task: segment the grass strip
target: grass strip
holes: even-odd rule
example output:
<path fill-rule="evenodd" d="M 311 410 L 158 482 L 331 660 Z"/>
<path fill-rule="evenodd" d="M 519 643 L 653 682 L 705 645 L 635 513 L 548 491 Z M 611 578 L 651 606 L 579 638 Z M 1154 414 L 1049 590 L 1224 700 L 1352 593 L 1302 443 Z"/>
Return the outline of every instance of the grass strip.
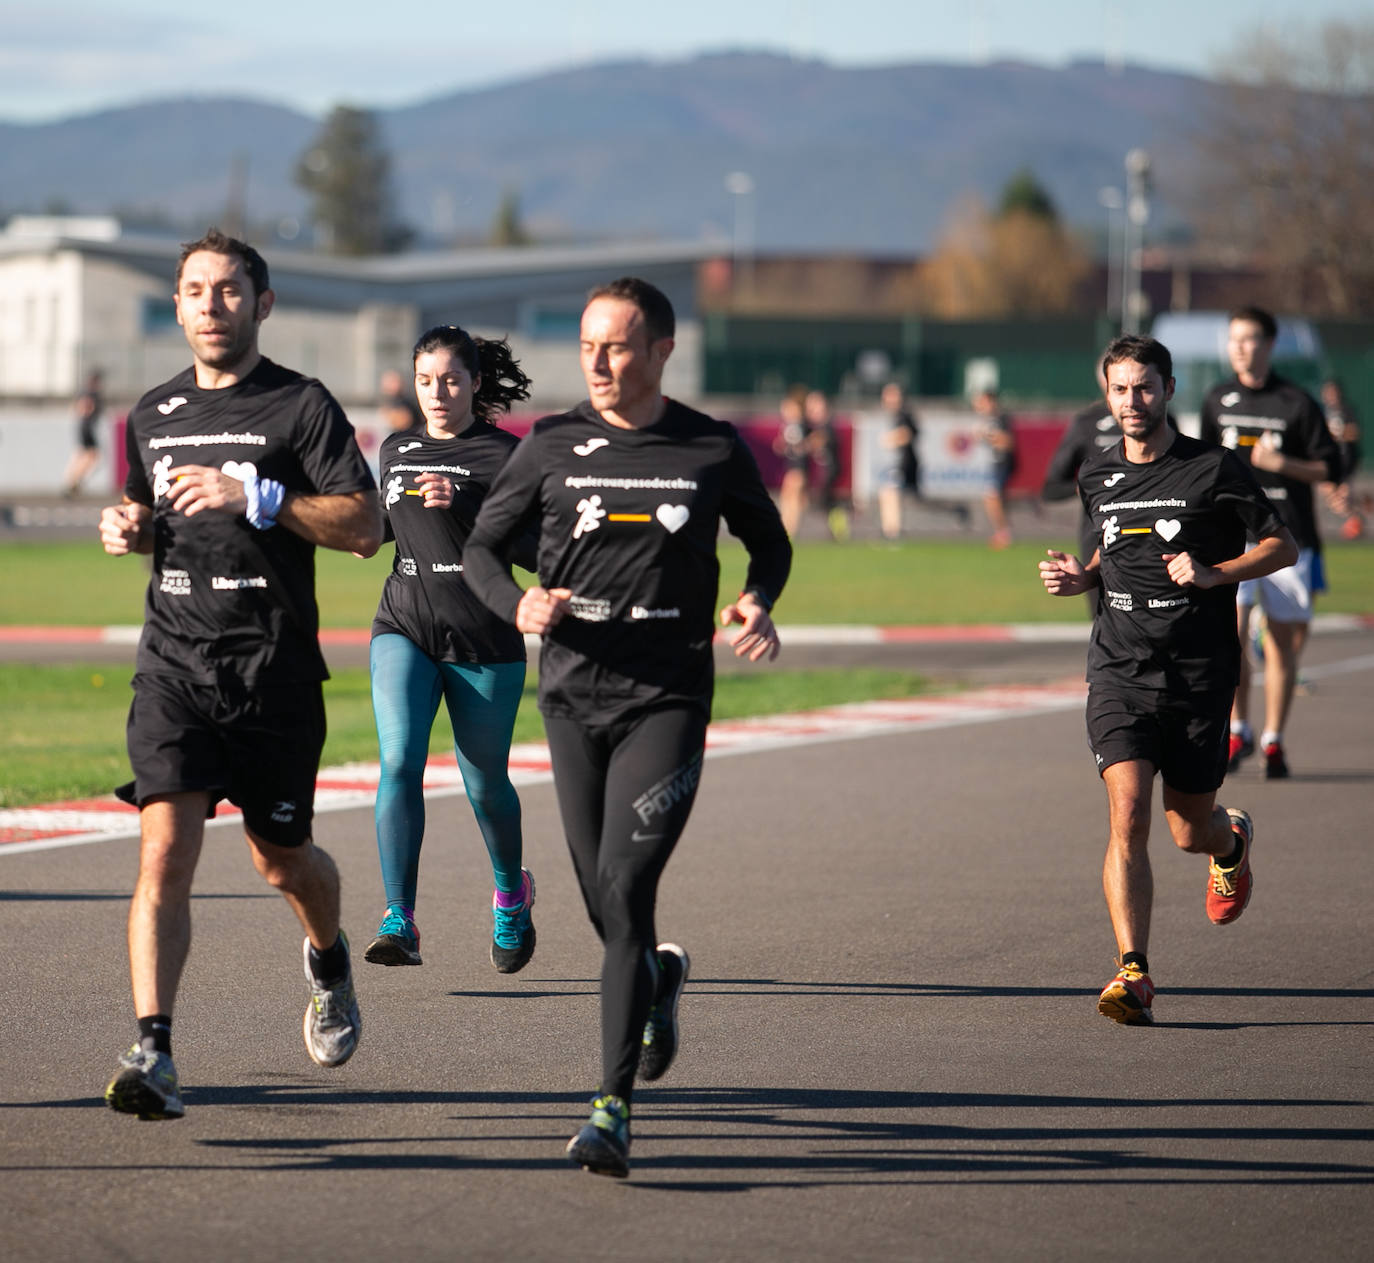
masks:
<path fill-rule="evenodd" d="M 0 663 L 0 699 L 7 719 L 0 734 L 0 808 L 102 796 L 130 777 L 123 734 L 130 697 L 131 666 L 85 665 L 38 666 Z M 781 713 L 847 702 L 918 695 L 930 688 L 928 680 L 913 672 L 869 668 L 786 672 L 770 667 L 747 673 L 719 675 L 714 713 L 717 720 Z M 339 669 L 325 686 L 329 733 L 323 757 L 324 765 L 375 760 L 378 752 L 366 668 Z M 544 734 L 530 678 L 515 726 L 515 742 L 543 741 Z M 431 752 L 450 751 L 453 737 L 442 705 L 431 736 Z"/>

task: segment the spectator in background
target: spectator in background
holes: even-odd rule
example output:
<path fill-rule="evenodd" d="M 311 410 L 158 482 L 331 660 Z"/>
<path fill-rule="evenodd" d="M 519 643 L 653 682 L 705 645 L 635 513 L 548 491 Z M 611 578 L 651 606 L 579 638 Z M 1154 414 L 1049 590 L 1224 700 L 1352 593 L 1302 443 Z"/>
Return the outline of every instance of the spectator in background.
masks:
<path fill-rule="evenodd" d="M 991 548 L 1005 549 L 1013 541 L 1007 514 L 1006 488 L 1015 471 L 1017 458 L 1015 438 L 1010 418 L 1000 410 L 997 391 L 986 387 L 974 396 L 973 407 L 981 419 L 978 437 L 992 452 L 992 465 L 983 499 L 986 514 L 993 529 L 989 541 Z"/>
<path fill-rule="evenodd" d="M 84 388 L 75 401 L 74 412 L 76 423 L 76 447 L 69 461 L 64 479 L 64 496 L 71 498 L 78 495 L 86 478 L 93 472 L 99 461 L 99 447 L 97 429 L 103 410 L 102 386 L 103 376 L 100 369 L 90 371 Z"/>
<path fill-rule="evenodd" d="M 1328 427 L 1340 453 L 1342 476 L 1339 482 L 1321 484 L 1321 490 L 1332 512 L 1343 519 L 1341 531 L 1345 539 L 1356 539 L 1363 535 L 1365 514 L 1369 509 L 1359 498 L 1353 485 L 1362 457 L 1358 419 L 1338 379 L 1328 379 L 1321 386 L 1321 400 Z"/>
<path fill-rule="evenodd" d="M 841 459 L 839 435 L 827 395 L 818 389 L 812 389 L 806 393 L 803 406 L 807 429 L 807 443 L 820 475 L 821 506 L 826 516 L 827 527 L 833 540 L 848 539 L 850 528 L 848 511 L 836 492 L 841 473 Z"/>
<path fill-rule="evenodd" d="M 793 387 L 782 400 L 780 406 L 780 425 L 773 449 L 785 462 L 779 495 L 779 507 L 782 520 L 789 537 L 794 539 L 809 501 L 810 461 L 806 424 L 802 403 L 805 393 L 802 387 Z"/>
<path fill-rule="evenodd" d="M 919 498 L 919 460 L 917 450 L 918 424 L 915 415 L 907 406 L 902 385 L 894 380 L 884 386 L 881 396 L 882 407 L 889 423 L 880 438 L 884 451 L 883 473 L 878 495 L 881 531 L 886 539 L 895 540 L 901 537 L 904 495 L 911 494 Z"/>
<path fill-rule="evenodd" d="M 424 424 L 424 418 L 404 377 L 397 370 L 387 369 L 381 375 L 379 381 L 379 413 L 383 424 L 390 433 L 406 432 L 418 429 Z"/>

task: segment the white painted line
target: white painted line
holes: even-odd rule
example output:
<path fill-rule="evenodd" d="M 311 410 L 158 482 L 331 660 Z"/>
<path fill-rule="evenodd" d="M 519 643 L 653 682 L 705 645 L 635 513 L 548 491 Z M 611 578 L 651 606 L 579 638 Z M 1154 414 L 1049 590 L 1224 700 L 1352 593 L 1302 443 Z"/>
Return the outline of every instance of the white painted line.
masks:
<path fill-rule="evenodd" d="M 706 757 L 716 758 L 917 730 L 939 730 L 1081 708 L 1086 697 L 1086 685 L 1075 682 L 1049 686 L 993 686 L 956 694 L 844 704 L 812 711 L 712 723 L 708 733 Z M 41 833 L 47 836 L 0 844 L 0 856 L 137 837 L 138 819 L 135 810 L 111 800 L 108 811 L 87 804 L 0 810 L 0 837 L 8 830 Z M 380 771 L 377 763 L 359 762 L 322 769 L 317 780 L 316 812 L 321 813 L 373 805 Z M 510 778 L 517 786 L 547 783 L 553 779 L 547 747 L 537 742 L 511 747 Z M 432 756 L 425 771 L 425 796 L 436 799 L 465 793 L 462 778 L 452 754 Z M 1304 678 L 1315 679 L 1374 670 L 1374 653 L 1303 669 Z M 239 810 L 225 803 L 209 827 L 239 823 Z"/>
<path fill-rule="evenodd" d="M 758 717 L 712 724 L 708 732 L 706 757 L 715 758 L 816 743 L 856 739 L 916 728 L 942 728 L 1082 706 L 1086 690 L 1082 685 L 1023 688 L 996 687 L 952 695 L 845 704 L 809 712 Z M 0 844 L 0 855 L 134 837 L 138 834 L 138 816 L 133 809 L 112 801 L 109 810 L 67 810 L 61 805 L 0 811 L 0 833 L 7 830 L 43 833 L 47 836 Z M 317 778 L 316 811 L 320 813 L 373 805 L 381 768 L 376 763 L 360 762 L 323 768 Z M 516 786 L 549 783 L 553 775 L 546 745 L 525 743 L 511 748 L 510 777 Z M 432 756 L 425 770 L 425 796 L 434 799 L 464 794 L 465 788 L 452 754 Z M 239 823 L 238 809 L 224 805 L 209 826 Z"/>

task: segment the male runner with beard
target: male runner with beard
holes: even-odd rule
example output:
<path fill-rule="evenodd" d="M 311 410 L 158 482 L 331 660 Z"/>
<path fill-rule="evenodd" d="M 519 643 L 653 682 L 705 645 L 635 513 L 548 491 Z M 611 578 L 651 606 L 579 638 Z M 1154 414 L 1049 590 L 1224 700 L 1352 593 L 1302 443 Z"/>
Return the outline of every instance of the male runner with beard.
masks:
<path fill-rule="evenodd" d="M 1083 463 L 1078 476 L 1081 498 L 1100 542 L 1088 562 L 1052 549 L 1038 567 L 1047 592 L 1061 596 L 1102 588 L 1088 653 L 1087 738 L 1108 795 L 1110 833 L 1102 881 L 1118 949 L 1119 970 L 1099 995 L 1098 1012 L 1124 1024 L 1150 1024 L 1154 991 L 1147 959 L 1153 889 L 1148 844 L 1154 776 L 1160 774 L 1169 831 L 1180 850 L 1210 857 L 1204 908 L 1214 924 L 1229 924 L 1241 915 L 1251 895 L 1252 820 L 1245 811 L 1217 806 L 1216 794 L 1226 774 L 1228 717 L 1241 652 L 1235 624 L 1236 584 L 1291 564 L 1297 547 L 1245 465 L 1231 452 L 1177 433 L 1166 421 L 1174 386 L 1171 356 L 1155 339 L 1127 336 L 1113 341 L 1103 359 L 1108 401 L 1123 434 L 1120 443 Z M 1259 542 L 1247 551 L 1247 535 Z"/>
<path fill-rule="evenodd" d="M 340 914 L 339 877 L 332 859 L 312 842 L 314 787 L 325 729 L 314 571 L 316 545 L 370 556 L 380 545 L 381 525 L 375 483 L 341 409 L 323 385 L 265 359 L 258 350 L 259 329 L 274 305 L 265 262 L 253 247 L 214 230 L 183 248 L 176 276 L 175 308 L 193 355 L 193 366 L 145 395 L 128 415 L 126 442 L 129 470 L 122 503 L 103 510 L 99 533 L 108 554 L 152 553 L 153 561 L 128 723 L 128 747 L 135 780 L 116 792 L 140 809 L 140 867 L 127 922 L 131 977 L 139 1035 L 105 1091 L 110 1107 L 146 1119 L 179 1119 L 184 1111 L 171 1052 L 171 1014 L 191 935 L 190 895 L 207 819 L 224 798 L 242 808 L 245 835 L 257 872 L 286 898 L 305 931 L 304 961 L 311 997 L 302 1026 L 308 1053 L 320 1066 L 342 1065 L 354 1052 L 361 1026 Z"/>

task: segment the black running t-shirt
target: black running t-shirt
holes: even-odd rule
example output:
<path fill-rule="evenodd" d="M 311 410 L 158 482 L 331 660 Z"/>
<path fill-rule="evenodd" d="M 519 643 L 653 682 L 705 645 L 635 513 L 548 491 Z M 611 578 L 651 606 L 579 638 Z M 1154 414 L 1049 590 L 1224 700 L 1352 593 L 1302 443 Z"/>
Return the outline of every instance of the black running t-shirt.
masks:
<path fill-rule="evenodd" d="M 1213 388 L 1204 399 L 1200 419 L 1200 438 L 1233 450 L 1247 463 L 1301 548 L 1319 549 L 1320 543 L 1311 484 L 1253 467 L 1252 458 L 1256 445 L 1272 445 L 1288 458 L 1323 461 L 1330 481 L 1339 482 L 1341 475 L 1341 455 L 1318 404 L 1299 386 L 1272 372 L 1261 388 L 1250 389 L 1234 378 Z"/>
<path fill-rule="evenodd" d="M 1166 452 L 1149 464 L 1127 461 L 1121 443 L 1086 461 L 1078 472 L 1079 491 L 1099 548 L 1102 589 L 1090 641 L 1087 678 L 1091 682 L 1181 694 L 1233 690 L 1238 680 L 1239 652 L 1235 613 L 1236 584 L 1225 584 L 1206 589 L 1178 586 L 1168 575 L 1164 556 L 1187 551 L 1194 559 L 1210 566 L 1242 555 L 1248 539 L 1275 535 L 1283 525 L 1248 468 L 1230 451 L 1178 434 Z"/>
<path fill-rule="evenodd" d="M 1070 500 L 1077 492 L 1077 472 L 1084 462 L 1097 453 L 1113 446 L 1120 440 L 1122 432 L 1107 403 L 1101 399 L 1075 413 L 1046 466 L 1041 494 L 1045 501 Z"/>
<path fill-rule="evenodd" d="M 376 488 L 344 412 L 322 384 L 263 358 L 248 376 L 234 386 L 210 390 L 198 388 L 192 368 L 144 395 L 129 414 L 126 433 L 128 499 L 152 507 L 155 546 L 136 670 L 214 684 L 224 680 L 314 682 L 328 677 L 318 643 L 318 616 L 314 586 L 314 545 L 281 525 L 258 531 L 242 516 L 207 509 L 189 518 L 171 508 L 169 469 L 190 464 L 214 467 L 239 478 L 247 471 L 282 483 L 289 492 L 316 495 L 348 494 Z"/>
<path fill-rule="evenodd" d="M 644 429 L 620 429 L 605 422 L 589 403 L 538 422 L 503 469 L 480 511 L 465 553 L 468 582 L 486 603 L 511 622 L 522 594 L 500 557 L 527 524 L 539 524 L 538 574 L 544 587 L 572 589 L 571 609 L 543 641 L 540 658 L 540 708 L 547 714 L 573 718 L 590 725 L 609 723 L 665 702 L 687 701 L 709 711 L 713 686 L 712 642 L 719 575 L 717 540 L 721 520 L 745 545 L 750 557 L 746 584 L 771 605 L 783 588 L 790 568 L 791 545 L 752 455 L 734 427 L 669 400 L 660 421 Z"/>
<path fill-rule="evenodd" d="M 437 661 L 484 663 L 524 661 L 524 637 L 477 598 L 464 577 L 463 550 L 479 508 L 494 479 L 517 445 L 516 436 L 482 420 L 475 420 L 460 436 L 442 439 L 431 437 L 425 429 L 391 435 L 383 442 L 379 457 L 382 506 L 389 535 L 397 541 L 392 570 L 386 581 L 372 629 L 374 635 L 394 632 L 406 636 Z M 446 475 L 454 485 L 454 502 L 448 510 L 426 509 L 416 481 L 426 471 Z M 532 536 L 512 559 L 531 570 L 535 560 Z"/>

